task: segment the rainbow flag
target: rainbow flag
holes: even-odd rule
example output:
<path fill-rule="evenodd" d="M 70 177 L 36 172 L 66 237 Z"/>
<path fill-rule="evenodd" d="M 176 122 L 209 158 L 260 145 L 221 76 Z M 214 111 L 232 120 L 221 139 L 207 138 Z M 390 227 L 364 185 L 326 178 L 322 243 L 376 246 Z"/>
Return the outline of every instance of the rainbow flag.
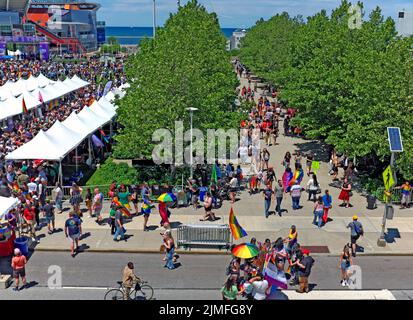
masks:
<path fill-rule="evenodd" d="M 302 169 L 300 170 L 296 170 L 292 178 L 289 183 L 289 185 L 290 187 L 294 185 L 297 180 L 300 184 L 304 176 L 304 173 Z"/>
<path fill-rule="evenodd" d="M 100 132 L 104 141 L 106 142 L 104 143 L 109 143 L 109 139 L 108 138 L 102 129 L 101 131 L 100 129 Z"/>
<path fill-rule="evenodd" d="M 246 236 L 247 236 L 247 232 L 240 226 L 234 214 L 232 206 L 231 209 L 229 219 L 229 223 L 231 231 L 235 240 L 237 240 Z"/>
<path fill-rule="evenodd" d="M 28 110 L 23 96 L 22 103 L 22 110 L 24 114 L 27 114 L 28 112 Z"/>
<path fill-rule="evenodd" d="M 121 206 L 122 207 L 121 210 L 123 214 L 129 217 L 131 216 L 131 214 L 128 209 L 121 204 L 117 198 L 115 198 L 112 200 L 117 206 Z"/>

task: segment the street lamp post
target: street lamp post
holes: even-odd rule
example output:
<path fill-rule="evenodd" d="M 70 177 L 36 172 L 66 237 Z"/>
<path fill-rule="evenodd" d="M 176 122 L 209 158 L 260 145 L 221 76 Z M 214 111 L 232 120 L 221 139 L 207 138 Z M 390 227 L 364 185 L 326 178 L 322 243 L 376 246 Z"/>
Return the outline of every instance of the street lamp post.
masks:
<path fill-rule="evenodd" d="M 156 34 L 156 0 L 153 0 L 153 38 L 155 38 Z"/>
<path fill-rule="evenodd" d="M 196 108 L 191 107 L 186 109 L 189 111 L 190 111 L 190 133 L 191 137 L 190 148 L 190 177 L 192 180 L 193 176 L 193 112 L 199 110 Z"/>

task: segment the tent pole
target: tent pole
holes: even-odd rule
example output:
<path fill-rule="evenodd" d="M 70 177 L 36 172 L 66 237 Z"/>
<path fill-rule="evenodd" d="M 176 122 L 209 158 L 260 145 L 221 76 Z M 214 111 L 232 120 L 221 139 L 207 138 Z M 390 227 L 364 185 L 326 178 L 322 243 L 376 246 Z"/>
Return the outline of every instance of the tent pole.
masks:
<path fill-rule="evenodd" d="M 59 177 L 60 183 L 63 189 L 63 180 L 62 167 L 62 163 L 63 162 L 59 161 Z"/>
<path fill-rule="evenodd" d="M 75 160 L 76 168 L 75 166 L 76 170 L 76 174 L 78 171 L 78 149 L 76 146 L 75 153 Z"/>
<path fill-rule="evenodd" d="M 92 156 L 91 143 L 91 139 L 89 135 L 88 140 L 88 151 L 90 162 L 90 168 L 92 165 Z"/>

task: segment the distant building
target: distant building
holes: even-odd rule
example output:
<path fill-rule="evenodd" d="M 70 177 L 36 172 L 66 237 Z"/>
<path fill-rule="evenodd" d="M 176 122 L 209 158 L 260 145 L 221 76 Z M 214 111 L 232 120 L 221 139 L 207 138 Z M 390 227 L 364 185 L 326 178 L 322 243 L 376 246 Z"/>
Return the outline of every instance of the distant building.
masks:
<path fill-rule="evenodd" d="M 399 35 L 407 37 L 408 36 L 413 35 L 413 12 L 407 12 L 403 10 L 398 13 L 398 18 L 396 23 L 396 27 L 399 34 Z"/>
<path fill-rule="evenodd" d="M 241 45 L 241 39 L 245 37 L 247 31 L 244 29 L 239 29 L 235 31 L 234 31 L 230 39 L 230 50 L 239 49 Z"/>
<path fill-rule="evenodd" d="M 100 4 L 95 3 L 82 0 L 31 0 L 29 8 L 26 15 L 25 20 L 34 24 L 37 33 L 46 36 L 50 42 L 53 48 L 57 49 L 57 51 L 67 51 L 77 53 L 82 53 L 94 51 L 98 50 L 98 38 L 103 39 L 102 29 L 100 29 L 98 35 L 97 11 L 101 8 Z"/>

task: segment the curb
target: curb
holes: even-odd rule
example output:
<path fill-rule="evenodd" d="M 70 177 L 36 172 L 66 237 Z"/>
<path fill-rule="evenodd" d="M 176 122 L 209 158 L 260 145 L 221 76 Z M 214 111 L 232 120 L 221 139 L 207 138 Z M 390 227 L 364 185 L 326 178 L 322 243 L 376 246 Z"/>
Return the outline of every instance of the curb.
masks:
<path fill-rule="evenodd" d="M 128 249 L 88 249 L 82 252 L 99 253 L 121 253 L 144 254 L 163 254 L 159 250 L 151 249 L 134 249 L 136 250 Z M 229 251 L 222 251 L 217 250 L 215 251 L 211 250 L 209 251 L 187 250 L 176 250 L 175 253 L 183 255 L 225 255 L 229 256 L 231 255 Z M 413 257 L 413 253 L 383 252 L 385 253 L 359 253 L 356 257 L 387 257 L 385 256 L 394 257 Z M 36 251 L 41 252 L 70 252 L 69 249 L 42 247 L 44 248 L 29 249 L 34 252 Z M 341 254 L 327 253 L 315 253 L 311 255 L 314 257 L 339 257 Z"/>

